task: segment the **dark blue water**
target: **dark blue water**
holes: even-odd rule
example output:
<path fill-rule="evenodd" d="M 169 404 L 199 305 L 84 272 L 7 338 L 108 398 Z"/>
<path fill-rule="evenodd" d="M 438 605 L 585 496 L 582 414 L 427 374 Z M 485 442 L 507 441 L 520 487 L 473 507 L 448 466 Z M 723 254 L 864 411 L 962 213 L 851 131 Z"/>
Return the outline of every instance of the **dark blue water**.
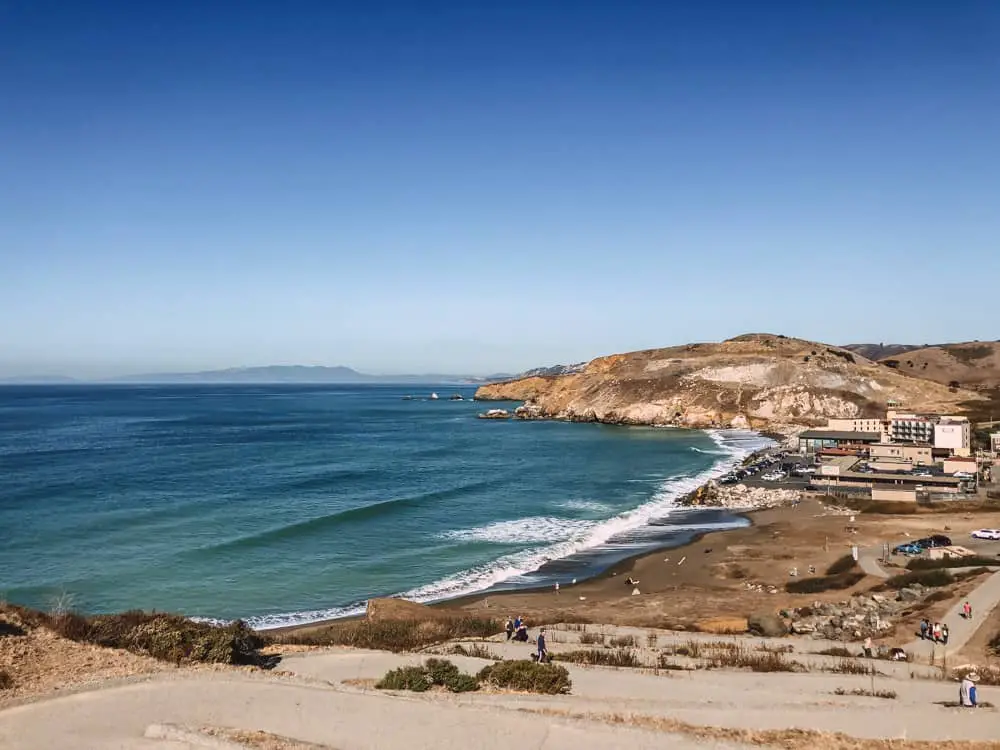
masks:
<path fill-rule="evenodd" d="M 440 599 L 493 587 L 527 586 L 594 574 L 620 558 L 708 528 L 745 523 L 732 516 L 671 510 L 675 499 L 763 442 L 753 434 L 476 419 L 484 405 L 446 399 L 455 391 L 471 397 L 472 389 L 439 387 L 442 400 L 428 400 L 429 388 L 381 386 L 49 386 L 0 388 L 0 597 L 43 608 L 60 598 L 85 611 L 112 611 L 138 607 L 220 618 L 244 617 L 261 626 L 313 620 L 351 612 L 368 596 L 402 594 L 422 600 Z"/>

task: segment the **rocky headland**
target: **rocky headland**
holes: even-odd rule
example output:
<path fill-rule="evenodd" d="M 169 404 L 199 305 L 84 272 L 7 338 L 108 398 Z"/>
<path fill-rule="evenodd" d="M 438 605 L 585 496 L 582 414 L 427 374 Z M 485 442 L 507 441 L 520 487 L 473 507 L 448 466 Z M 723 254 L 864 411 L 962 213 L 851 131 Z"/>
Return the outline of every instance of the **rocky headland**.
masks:
<path fill-rule="evenodd" d="M 828 419 L 883 415 L 889 401 L 926 411 L 959 411 L 961 403 L 983 398 L 978 394 L 910 376 L 899 370 L 882 366 L 844 348 L 771 334 L 748 334 L 718 343 L 702 343 L 599 357 L 576 372 L 552 376 L 534 376 L 480 386 L 474 397 L 480 401 L 523 401 L 514 412 L 515 419 L 551 419 L 633 425 L 655 425 L 700 428 L 725 427 L 778 431 L 788 424 L 821 425 Z"/>

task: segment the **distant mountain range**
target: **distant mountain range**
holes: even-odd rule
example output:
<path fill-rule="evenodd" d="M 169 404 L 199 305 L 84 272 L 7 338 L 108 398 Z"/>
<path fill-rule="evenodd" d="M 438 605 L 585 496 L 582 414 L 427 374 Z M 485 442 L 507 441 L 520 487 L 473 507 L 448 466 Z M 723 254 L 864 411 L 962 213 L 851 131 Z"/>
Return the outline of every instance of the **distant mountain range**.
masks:
<path fill-rule="evenodd" d="M 485 377 L 475 376 L 431 373 L 415 375 L 370 375 L 342 366 L 335 367 L 290 365 L 236 368 L 178 373 L 152 373 L 97 380 L 80 380 L 68 377 L 43 375 L 15 377 L 0 379 L 0 383 L 11 384 L 44 384 L 103 383 L 140 384 L 229 384 L 266 383 L 305 384 L 349 383 L 440 383 L 475 384 L 510 379 L 511 375 L 503 373 L 493 374 Z"/>

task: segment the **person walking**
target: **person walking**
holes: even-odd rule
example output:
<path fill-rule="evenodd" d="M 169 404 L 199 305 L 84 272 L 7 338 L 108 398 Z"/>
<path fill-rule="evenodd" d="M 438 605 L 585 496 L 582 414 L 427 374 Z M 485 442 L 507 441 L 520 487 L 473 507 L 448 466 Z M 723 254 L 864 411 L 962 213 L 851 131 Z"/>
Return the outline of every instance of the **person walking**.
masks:
<path fill-rule="evenodd" d="M 506 620 L 505 626 L 506 640 L 510 641 L 515 631 L 515 627 L 512 619 L 508 616 Z"/>
<path fill-rule="evenodd" d="M 864 640 L 863 648 L 865 657 L 872 658 L 873 654 L 873 643 L 870 636 Z"/>
<path fill-rule="evenodd" d="M 949 629 L 947 624 L 942 624 L 941 629 L 941 635 L 943 644 L 946 645 L 948 644 L 949 636 Z"/>
<path fill-rule="evenodd" d="M 544 626 L 539 632 L 536 643 L 537 647 L 537 660 L 539 664 L 545 663 L 547 659 L 546 634 Z"/>
<path fill-rule="evenodd" d="M 940 623 L 935 622 L 933 626 L 933 641 L 936 643 L 940 641 L 941 637 L 941 627 Z"/>
<path fill-rule="evenodd" d="M 921 640 L 925 640 L 927 637 L 927 632 L 929 628 L 929 624 L 926 618 L 922 618 L 920 622 L 920 636 Z"/>
<path fill-rule="evenodd" d="M 967 600 L 963 606 L 963 610 L 965 619 L 970 620 L 972 617 L 972 610 L 971 605 Z"/>

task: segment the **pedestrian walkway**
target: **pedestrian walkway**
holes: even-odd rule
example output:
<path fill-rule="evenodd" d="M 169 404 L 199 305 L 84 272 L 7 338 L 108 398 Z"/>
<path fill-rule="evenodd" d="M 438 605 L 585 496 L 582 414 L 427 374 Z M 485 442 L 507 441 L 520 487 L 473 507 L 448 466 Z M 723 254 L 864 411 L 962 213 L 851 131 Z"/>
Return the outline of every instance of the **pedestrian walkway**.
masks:
<path fill-rule="evenodd" d="M 859 555 L 858 562 L 863 572 L 867 575 L 885 579 L 891 575 L 882 568 L 879 562 L 882 552 L 882 547 L 871 547 L 859 550 Z"/>
<path fill-rule="evenodd" d="M 933 654 L 938 657 L 959 651 L 972 637 L 980 625 L 982 625 L 1000 601 L 1000 572 L 995 572 L 965 597 L 959 600 L 940 621 L 948 625 L 950 633 L 947 646 L 916 638 L 904 647 L 907 652 L 920 656 Z M 962 607 L 967 600 L 972 605 L 972 619 L 967 621 L 962 615 Z"/>

